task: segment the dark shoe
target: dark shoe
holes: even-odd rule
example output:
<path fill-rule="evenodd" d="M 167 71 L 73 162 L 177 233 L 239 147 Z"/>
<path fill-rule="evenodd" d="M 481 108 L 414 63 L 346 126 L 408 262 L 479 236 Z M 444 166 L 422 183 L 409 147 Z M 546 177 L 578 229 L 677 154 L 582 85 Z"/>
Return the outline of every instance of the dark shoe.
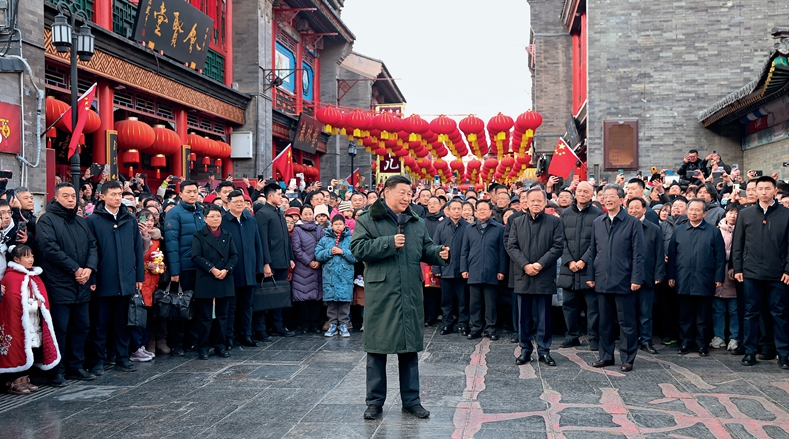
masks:
<path fill-rule="evenodd" d="M 734 355 L 744 355 L 745 353 L 745 347 L 741 345 L 735 349 L 731 351 L 731 354 Z"/>
<path fill-rule="evenodd" d="M 547 355 L 540 355 L 538 359 L 538 361 L 547 365 L 548 366 L 556 366 L 556 363 L 549 354 L 545 354 Z"/>
<path fill-rule="evenodd" d="M 789 370 L 789 357 L 783 356 L 779 356 L 778 363 L 779 368 L 786 370 Z"/>
<path fill-rule="evenodd" d="M 179 345 L 175 345 L 171 350 L 171 355 L 174 356 L 183 357 L 185 354 L 184 349 Z"/>
<path fill-rule="evenodd" d="M 135 372 L 137 369 L 131 361 L 126 361 L 124 362 L 117 362 L 115 365 L 115 370 L 117 370 L 125 372 Z"/>
<path fill-rule="evenodd" d="M 441 335 L 446 335 L 451 333 L 455 331 L 454 330 L 453 327 L 449 326 L 445 326 L 441 329 L 440 334 Z"/>
<path fill-rule="evenodd" d="M 259 347 L 260 345 L 258 342 L 249 337 L 246 337 L 240 341 L 240 344 L 244 346 L 251 347 Z"/>
<path fill-rule="evenodd" d="M 269 342 L 271 341 L 271 337 L 267 334 L 263 333 L 265 334 L 256 334 L 253 339 L 261 342 Z"/>
<path fill-rule="evenodd" d="M 511 343 L 518 343 L 519 341 L 519 337 L 518 333 L 515 332 L 511 333 L 511 334 L 509 339 Z"/>
<path fill-rule="evenodd" d="M 227 349 L 217 348 L 219 347 L 215 348 L 215 355 L 220 357 L 223 358 L 228 358 L 230 357 L 230 353 Z"/>
<path fill-rule="evenodd" d="M 418 404 L 413 406 L 407 407 L 403 407 L 402 410 L 403 412 L 408 413 L 418 418 L 423 419 L 430 417 L 430 412 L 425 409 L 421 404 Z"/>
<path fill-rule="evenodd" d="M 653 343 L 646 343 L 641 345 L 641 349 L 651 354 L 657 354 L 657 351 L 652 344 Z"/>
<path fill-rule="evenodd" d="M 66 380 L 63 374 L 55 374 L 48 380 L 48 384 L 53 387 L 63 387 L 67 386 Z"/>
<path fill-rule="evenodd" d="M 87 371 L 92 374 L 97 377 L 104 375 L 105 370 L 104 369 L 104 365 L 97 365 L 92 368 Z"/>
<path fill-rule="evenodd" d="M 474 339 L 481 338 L 482 336 L 482 332 L 480 331 L 470 331 L 467 336 L 467 339 L 471 340 Z"/>
<path fill-rule="evenodd" d="M 278 335 L 284 337 L 291 337 L 295 336 L 295 332 L 291 331 L 286 328 L 282 328 L 280 329 L 276 329 L 271 333 L 274 335 Z"/>
<path fill-rule="evenodd" d="M 776 353 L 773 351 L 766 351 L 759 354 L 758 357 L 759 360 L 768 361 L 772 360 L 776 358 Z"/>
<path fill-rule="evenodd" d="M 574 338 L 570 338 L 566 339 L 561 343 L 560 347 L 563 348 L 568 348 L 582 345 L 577 337 Z"/>
<path fill-rule="evenodd" d="M 79 380 L 83 381 L 87 381 L 94 380 L 97 376 L 83 369 L 79 369 L 75 371 L 68 371 L 66 375 L 69 379 Z"/>
<path fill-rule="evenodd" d="M 199 351 L 198 356 L 199 360 L 208 360 L 209 356 L 209 349 L 207 348 L 200 348 Z"/>
<path fill-rule="evenodd" d="M 631 363 L 622 363 L 620 369 L 623 372 L 628 372 L 632 371 L 633 367 L 633 364 Z"/>
<path fill-rule="evenodd" d="M 365 411 L 363 416 L 365 420 L 375 420 L 382 412 L 382 407 L 377 405 L 368 405 L 366 410 Z"/>
<path fill-rule="evenodd" d="M 757 364 L 758 363 L 754 355 L 750 354 L 746 354 L 741 361 L 741 364 L 745 366 L 753 366 Z"/>
<path fill-rule="evenodd" d="M 458 326 L 458 332 L 463 336 L 468 336 L 469 332 L 470 332 L 469 327 L 461 325 L 462 326 Z"/>
<path fill-rule="evenodd" d="M 597 340 L 591 340 L 589 343 L 589 350 L 592 351 L 599 351 L 599 341 Z"/>
<path fill-rule="evenodd" d="M 612 366 L 616 363 L 615 362 L 612 358 L 611 360 L 598 360 L 592 363 L 592 366 L 596 368 L 600 368 L 608 366 Z"/>
<path fill-rule="evenodd" d="M 706 347 L 702 347 L 704 348 L 699 349 L 699 356 L 702 357 L 707 357 L 709 356 L 709 352 L 707 348 Z"/>
<path fill-rule="evenodd" d="M 495 332 L 490 332 L 484 335 L 489 338 L 492 342 L 493 341 L 499 340 L 499 337 L 497 333 Z"/>
<path fill-rule="evenodd" d="M 524 349 L 522 349 L 520 356 L 517 357 L 515 361 L 517 365 L 523 365 L 532 361 L 531 352 L 529 352 Z"/>
<path fill-rule="evenodd" d="M 239 343 L 233 338 L 228 338 L 226 341 L 226 349 L 229 351 L 233 349 L 234 347 L 238 347 L 239 345 Z"/>
<path fill-rule="evenodd" d="M 690 351 L 690 346 L 688 345 L 681 345 L 679 350 L 679 354 L 684 355 L 684 354 L 688 354 Z"/>

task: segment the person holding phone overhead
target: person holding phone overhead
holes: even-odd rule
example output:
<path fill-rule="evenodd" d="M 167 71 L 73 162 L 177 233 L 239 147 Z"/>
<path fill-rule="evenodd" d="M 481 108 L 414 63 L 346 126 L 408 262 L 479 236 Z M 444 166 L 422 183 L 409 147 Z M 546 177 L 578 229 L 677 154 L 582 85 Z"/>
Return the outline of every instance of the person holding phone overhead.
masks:
<path fill-rule="evenodd" d="M 698 185 L 703 184 L 704 180 L 709 174 L 709 169 L 707 168 L 706 161 L 699 158 L 699 152 L 695 149 L 691 149 L 685 157 L 684 156 L 683 162 L 678 168 L 677 173 L 680 177 L 683 184 L 693 184 Z"/>

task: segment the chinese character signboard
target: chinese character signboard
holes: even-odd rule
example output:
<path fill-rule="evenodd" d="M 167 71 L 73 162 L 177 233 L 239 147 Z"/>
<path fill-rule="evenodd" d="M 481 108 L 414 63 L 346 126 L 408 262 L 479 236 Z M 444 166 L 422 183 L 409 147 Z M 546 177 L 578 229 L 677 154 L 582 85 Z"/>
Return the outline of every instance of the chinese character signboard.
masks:
<path fill-rule="evenodd" d="M 150 49 L 163 52 L 167 55 L 181 62 L 187 63 L 191 68 L 198 70 L 203 69 L 213 28 L 213 20 L 199 10 L 183 0 L 140 0 L 136 20 L 134 36 L 134 40 L 146 42 Z"/>
<path fill-rule="evenodd" d="M 317 150 L 319 142 L 319 137 L 324 126 L 316 119 L 302 113 L 299 118 L 295 137 L 293 141 L 293 147 L 300 150 L 311 153 L 315 153 Z"/>
<path fill-rule="evenodd" d="M 608 171 L 613 170 L 638 170 L 638 119 L 625 119 L 625 120 L 603 121 L 603 138 L 604 170 Z"/>
<path fill-rule="evenodd" d="M 394 155 L 388 154 L 379 158 L 379 164 L 378 168 L 380 173 L 391 174 L 401 174 L 402 170 L 400 158 Z"/>
<path fill-rule="evenodd" d="M 0 152 L 19 154 L 21 150 L 21 106 L 10 104 L 0 102 Z"/>
<path fill-rule="evenodd" d="M 118 180 L 118 154 L 117 131 L 111 130 L 106 130 L 106 152 L 107 164 L 109 168 L 107 179 L 110 180 Z"/>

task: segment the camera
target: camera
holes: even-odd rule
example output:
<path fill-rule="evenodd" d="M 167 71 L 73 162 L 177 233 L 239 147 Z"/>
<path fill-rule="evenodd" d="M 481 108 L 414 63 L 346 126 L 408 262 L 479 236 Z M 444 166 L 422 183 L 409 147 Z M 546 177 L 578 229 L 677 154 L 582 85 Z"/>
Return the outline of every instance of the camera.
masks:
<path fill-rule="evenodd" d="M 789 167 L 789 162 L 783 162 L 782 165 L 784 167 Z"/>
<path fill-rule="evenodd" d="M 329 192 L 333 192 L 334 191 L 334 187 L 332 186 L 328 186 L 328 190 Z"/>

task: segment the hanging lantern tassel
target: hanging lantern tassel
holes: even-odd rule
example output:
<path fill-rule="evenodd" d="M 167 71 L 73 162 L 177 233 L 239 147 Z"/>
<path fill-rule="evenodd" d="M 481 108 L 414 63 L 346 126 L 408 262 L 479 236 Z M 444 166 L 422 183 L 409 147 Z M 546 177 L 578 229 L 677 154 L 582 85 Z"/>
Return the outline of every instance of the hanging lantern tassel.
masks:
<path fill-rule="evenodd" d="M 216 172 L 221 175 L 222 160 L 221 158 L 217 158 L 215 161 L 214 166 L 216 166 Z"/>
<path fill-rule="evenodd" d="M 166 160 L 166 156 L 162 154 L 158 154 L 151 157 L 151 163 L 150 161 L 152 167 L 156 168 L 156 177 L 157 179 L 161 178 L 161 169 L 167 166 Z"/>
<path fill-rule="evenodd" d="M 202 163 L 204 166 L 204 172 L 208 172 L 208 167 L 211 163 L 211 161 L 209 157 L 203 157 L 202 162 Z"/>

